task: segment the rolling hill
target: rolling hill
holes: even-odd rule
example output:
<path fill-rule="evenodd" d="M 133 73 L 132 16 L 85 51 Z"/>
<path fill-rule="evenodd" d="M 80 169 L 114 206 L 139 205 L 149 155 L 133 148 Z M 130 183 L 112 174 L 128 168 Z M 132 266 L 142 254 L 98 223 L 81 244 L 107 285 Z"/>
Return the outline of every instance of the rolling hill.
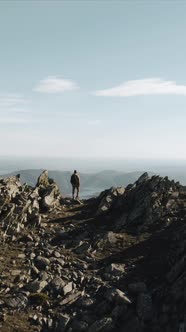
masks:
<path fill-rule="evenodd" d="M 126 173 L 110 170 L 111 171 L 107 170 L 96 173 L 90 174 L 84 173 L 80 173 L 81 181 L 81 197 L 85 198 L 96 194 L 102 191 L 107 188 L 119 186 L 126 186 L 130 183 L 134 183 L 143 172 L 136 172 Z M 71 188 L 70 179 L 71 173 L 67 171 L 63 171 L 49 170 L 49 177 L 54 179 L 58 184 L 63 195 L 71 195 Z M 3 177 L 6 177 L 12 175 L 20 174 L 22 183 L 26 183 L 32 186 L 35 186 L 38 177 L 43 171 L 43 169 L 28 169 L 26 170 L 20 170 L 7 174 L 0 175 Z"/>
<path fill-rule="evenodd" d="M 81 181 L 81 197 L 86 198 L 94 196 L 102 191 L 107 188 L 113 187 L 122 186 L 126 187 L 129 183 L 134 183 L 141 174 L 145 171 L 125 172 L 110 170 L 105 170 L 95 173 L 80 173 Z M 67 171 L 49 170 L 49 177 L 54 179 L 58 184 L 62 194 L 66 196 L 71 195 L 71 187 L 70 180 L 71 172 Z M 38 176 L 42 173 L 44 169 L 26 169 L 22 170 L 19 170 L 1 175 L 1 177 L 6 177 L 12 175 L 20 174 L 22 183 L 26 183 L 32 186 L 35 186 Z M 162 177 L 167 175 L 171 179 L 175 179 L 175 181 L 179 181 L 182 185 L 186 185 L 186 173 L 183 168 L 178 170 L 174 169 L 160 171 L 159 173 Z M 156 172 L 148 172 L 150 176 Z"/>

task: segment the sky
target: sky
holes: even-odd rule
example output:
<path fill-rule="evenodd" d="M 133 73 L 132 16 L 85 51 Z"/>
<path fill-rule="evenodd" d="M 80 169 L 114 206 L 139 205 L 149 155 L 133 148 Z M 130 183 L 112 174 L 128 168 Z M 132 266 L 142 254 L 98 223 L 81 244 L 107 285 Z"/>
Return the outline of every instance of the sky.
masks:
<path fill-rule="evenodd" d="M 134 158 L 186 160 L 186 45 L 185 41 L 186 29 L 186 1 L 153 0 L 147 1 L 116 1 L 108 0 L 68 1 L 0 0 L 0 7 L 0 156 L 36 156 L 86 158 L 108 158 L 113 159 Z"/>

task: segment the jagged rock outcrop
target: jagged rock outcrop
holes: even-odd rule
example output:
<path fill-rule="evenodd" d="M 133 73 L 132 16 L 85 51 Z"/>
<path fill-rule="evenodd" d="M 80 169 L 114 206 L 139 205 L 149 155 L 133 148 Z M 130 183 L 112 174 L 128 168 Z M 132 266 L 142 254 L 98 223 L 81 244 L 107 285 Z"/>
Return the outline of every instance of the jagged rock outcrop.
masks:
<path fill-rule="evenodd" d="M 134 331 L 140 331 L 147 326 L 152 331 L 181 331 L 184 327 L 184 320 L 185 318 L 183 309 L 184 297 L 184 272 L 186 228 L 185 226 L 186 220 L 186 189 L 178 183 L 168 179 L 168 177 L 163 178 L 159 176 L 154 176 L 150 177 L 145 173 L 132 185 L 128 185 L 123 194 L 119 196 L 117 200 L 113 199 L 109 201 L 110 206 L 105 211 L 104 206 L 104 200 L 109 195 L 107 190 L 98 197 L 98 211 L 104 212 L 112 221 L 111 232 L 108 233 L 108 238 L 112 239 L 109 244 L 111 246 L 114 244 L 120 245 L 121 241 L 121 237 L 118 232 L 122 233 L 124 231 L 139 235 L 147 231 L 150 232 L 157 230 L 162 233 L 166 232 L 162 237 L 166 239 L 165 246 L 157 259 L 164 262 L 166 272 L 162 281 L 157 288 L 151 290 L 151 295 L 144 295 L 146 291 L 139 292 L 143 295 L 137 297 L 136 308 L 138 317 L 139 327 Z M 108 240 L 106 238 L 98 243 L 103 248 L 108 248 Z M 157 251 L 160 243 L 155 243 Z M 130 284 L 128 289 L 133 292 Z M 151 324 L 148 322 L 150 318 Z"/>
<path fill-rule="evenodd" d="M 51 180 L 48 176 L 48 172 L 46 169 L 39 177 L 37 182 L 36 187 L 38 190 L 40 198 L 41 196 L 40 205 L 40 209 L 45 211 L 55 207 L 59 202 L 60 196 L 60 191 L 58 186 L 52 178 Z"/>
<path fill-rule="evenodd" d="M 103 192 L 98 199 L 99 203 L 98 212 L 110 212 L 117 215 L 118 220 L 114 222 L 114 226 L 118 225 L 118 229 L 121 229 L 125 226 L 133 226 L 136 228 L 143 228 L 154 223 L 159 222 L 162 218 L 168 222 L 177 217 L 177 211 L 185 213 L 183 200 L 184 196 L 184 188 L 177 182 L 168 179 L 168 177 L 163 178 L 159 176 L 155 176 L 149 177 L 147 173 L 145 173 L 132 185 L 128 185 L 116 201 L 109 191 Z M 109 195 L 109 207 L 105 208 L 105 201 Z M 117 193 L 117 188 L 114 189 Z"/>
<path fill-rule="evenodd" d="M 48 211 L 54 208 L 60 204 L 61 195 L 58 187 L 56 183 L 52 180 L 48 178 L 48 172 L 44 171 L 38 179 L 37 184 L 35 188 L 25 185 L 27 184 L 21 185 L 19 175 L 9 177 L 5 179 L 0 179 L 0 221 L 4 236 L 7 236 L 9 234 L 14 234 L 14 232 L 19 232 L 27 225 L 36 226 L 40 224 L 41 218 L 41 213 Z"/>
<path fill-rule="evenodd" d="M 13 332 L 16 324 L 19 331 L 42 332 L 75 332 L 82 331 L 93 332 L 97 331 L 138 332 L 179 332 L 184 331 L 184 277 L 186 202 L 186 190 L 180 184 L 158 176 L 149 177 L 146 172 L 133 184 L 125 188 L 112 188 L 104 192 L 96 199 L 84 201 L 81 205 L 67 198 L 61 198 L 57 185 L 49 178 L 46 170 L 39 178 L 35 188 L 20 184 L 18 177 L 0 180 L 0 291 L 0 331 Z"/>

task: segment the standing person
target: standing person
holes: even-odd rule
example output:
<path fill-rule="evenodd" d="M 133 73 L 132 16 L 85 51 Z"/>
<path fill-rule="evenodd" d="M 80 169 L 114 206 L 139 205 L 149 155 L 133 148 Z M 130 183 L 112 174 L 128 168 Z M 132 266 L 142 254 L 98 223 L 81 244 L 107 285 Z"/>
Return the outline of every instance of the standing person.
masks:
<path fill-rule="evenodd" d="M 76 194 L 76 199 L 79 199 L 79 195 L 80 181 L 80 177 L 76 170 L 73 171 L 75 172 L 71 175 L 71 179 L 70 181 L 72 185 L 72 198 L 74 199 L 75 191 L 75 189 L 77 193 Z"/>

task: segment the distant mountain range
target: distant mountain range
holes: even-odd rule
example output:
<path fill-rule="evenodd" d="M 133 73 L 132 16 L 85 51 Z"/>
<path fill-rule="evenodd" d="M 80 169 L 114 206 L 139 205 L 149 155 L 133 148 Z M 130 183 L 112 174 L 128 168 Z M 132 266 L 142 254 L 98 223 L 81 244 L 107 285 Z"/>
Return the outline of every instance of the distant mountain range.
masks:
<path fill-rule="evenodd" d="M 99 193 L 104 190 L 111 187 L 121 186 L 125 186 L 136 181 L 138 177 L 143 173 L 141 172 L 136 172 L 126 173 L 110 170 L 106 170 L 94 174 L 80 173 L 81 183 L 81 196 L 86 197 Z M 67 195 L 71 194 L 71 188 L 70 179 L 71 173 L 67 171 L 61 171 L 49 170 L 49 177 L 54 179 L 59 186 L 62 194 Z M 35 186 L 38 177 L 43 171 L 43 169 L 30 169 L 26 170 L 20 170 L 7 174 L 0 175 L 4 177 L 12 175 L 20 174 L 22 183 L 26 183 L 32 186 Z"/>
<path fill-rule="evenodd" d="M 81 181 L 81 197 L 85 198 L 96 195 L 102 191 L 111 187 L 126 186 L 130 183 L 134 183 L 144 171 L 128 172 L 126 173 L 117 171 L 109 170 L 99 172 L 90 174 L 88 173 L 80 173 Z M 54 179 L 59 186 L 60 190 L 63 195 L 67 196 L 71 194 L 71 188 L 70 179 L 71 173 L 68 171 L 63 171 L 49 170 L 49 177 Z M 6 174 L 1 175 L 1 177 L 4 177 L 12 175 L 20 174 L 22 183 L 26 183 L 32 186 L 35 186 L 38 177 L 43 171 L 43 169 L 29 169 L 25 170 L 20 170 L 16 171 Z M 171 172 L 161 172 L 161 175 L 164 176 L 169 175 L 170 179 L 174 179 L 184 185 L 186 185 L 186 172 L 175 174 Z M 154 173 L 152 172 L 148 172 L 151 177 Z"/>

